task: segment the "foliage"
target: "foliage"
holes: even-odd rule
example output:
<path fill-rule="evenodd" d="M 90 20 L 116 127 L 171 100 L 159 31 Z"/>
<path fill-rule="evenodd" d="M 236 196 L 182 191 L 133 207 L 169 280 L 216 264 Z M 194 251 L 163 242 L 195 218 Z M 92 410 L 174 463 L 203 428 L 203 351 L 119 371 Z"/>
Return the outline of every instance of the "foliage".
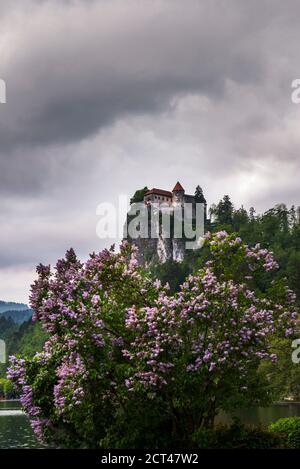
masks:
<path fill-rule="evenodd" d="M 269 382 L 269 389 L 273 396 L 273 400 L 279 400 L 288 397 L 297 400 L 300 398 L 300 381 L 299 364 L 293 362 L 291 358 L 292 351 L 294 350 L 291 346 L 290 340 L 284 339 L 273 340 L 273 346 L 276 347 L 277 353 L 277 363 L 263 362 L 260 366 L 260 370 L 264 376 L 266 376 Z"/>
<path fill-rule="evenodd" d="M 228 225 L 226 224 L 231 224 L 233 220 L 233 205 L 228 195 L 224 195 L 223 201 L 222 199 L 217 206 L 216 210 L 215 215 L 219 224 Z"/>
<path fill-rule="evenodd" d="M 47 332 L 51 335 L 42 352 L 29 359 L 12 358 L 9 376 L 20 390 L 22 403 L 38 436 L 60 446 L 83 447 L 169 447 L 192 445 L 192 435 L 201 428 L 210 429 L 219 410 L 232 410 L 237 404 L 243 405 L 268 399 L 258 367 L 263 360 L 276 361 L 276 351 L 270 347 L 271 339 L 286 337 L 292 338 L 296 331 L 298 314 L 294 295 L 283 281 L 271 284 L 271 272 L 278 267 L 271 253 L 257 245 L 251 248 L 242 242 L 240 238 L 223 231 L 206 237 L 206 248 L 210 253 L 210 259 L 203 268 L 187 278 L 179 292 L 172 295 L 159 281 L 154 281 L 138 267 L 133 248 L 127 242 L 122 245 L 119 253 L 106 250 L 99 254 L 93 254 L 85 264 L 79 262 L 73 250 L 68 251 L 65 259 L 59 260 L 53 273 L 48 266 L 38 266 L 38 278 L 32 287 L 31 300 L 35 320 L 41 321 Z M 254 278 L 263 279 L 263 289 L 256 290 Z"/>
<path fill-rule="evenodd" d="M 7 318 L 3 316 L 0 316 L 0 335 L 1 339 L 5 340 L 13 333 L 18 329 L 18 327 L 14 321 L 10 318 Z"/>
<path fill-rule="evenodd" d="M 178 285 L 181 285 L 184 281 L 187 275 L 187 271 L 185 263 L 181 263 L 174 261 L 171 259 L 161 264 L 155 264 L 151 265 L 151 275 L 155 278 L 159 278 L 163 284 L 168 284 L 172 293 L 174 293 L 178 289 Z"/>
<path fill-rule="evenodd" d="M 288 447 L 300 449 L 300 417 L 290 417 L 288 418 L 283 418 L 274 423 L 269 426 L 269 430 L 275 434 L 283 435 L 287 439 Z"/>
<path fill-rule="evenodd" d="M 220 425 L 212 429 L 200 429 L 194 433 L 193 440 L 198 448 L 205 449 L 269 449 L 282 448 L 286 446 L 285 438 L 281 435 L 269 432 L 259 427 L 251 426 L 246 426 L 237 421 L 236 421 L 230 426 Z"/>
<path fill-rule="evenodd" d="M 0 378 L 0 397 L 3 398 L 8 398 L 12 397 L 13 393 L 13 386 L 10 380 L 4 378 Z"/>
<path fill-rule="evenodd" d="M 204 266 L 211 256 L 211 252 L 207 245 L 205 245 L 200 249 L 187 251 L 182 262 L 178 262 L 173 260 L 168 260 L 164 263 L 159 263 L 150 265 L 150 274 L 153 279 L 159 279 L 164 284 L 169 284 L 171 293 L 178 292 L 186 277 L 193 272 L 195 272 Z"/>
<path fill-rule="evenodd" d="M 6 352 L 7 356 L 14 354 L 19 354 L 23 356 L 32 357 L 34 356 L 36 352 L 42 351 L 45 342 L 48 337 L 48 333 L 44 330 L 39 322 L 34 322 L 30 319 L 20 325 L 15 324 L 11 319 L 7 320 L 1 317 L 0 320 L 0 337 L 4 339 L 6 343 Z M 6 377 L 7 364 L 2 362 L 0 365 L 0 376 Z"/>
<path fill-rule="evenodd" d="M 8 353 L 9 355 L 16 354 L 21 354 L 28 357 L 33 357 L 36 352 L 42 351 L 45 342 L 49 336 L 49 335 L 42 327 L 41 323 L 37 322 L 33 322 L 30 318 L 29 320 L 20 325 L 20 327 L 8 338 L 7 343 Z"/>
<path fill-rule="evenodd" d="M 195 199 L 196 203 L 206 203 L 206 200 L 204 196 L 202 188 L 198 185 L 197 186 L 195 190 Z"/>
<path fill-rule="evenodd" d="M 145 186 L 145 187 L 141 189 L 136 191 L 132 198 L 130 200 L 130 204 L 141 202 L 145 199 L 144 198 L 145 193 L 149 190 L 147 186 Z"/>

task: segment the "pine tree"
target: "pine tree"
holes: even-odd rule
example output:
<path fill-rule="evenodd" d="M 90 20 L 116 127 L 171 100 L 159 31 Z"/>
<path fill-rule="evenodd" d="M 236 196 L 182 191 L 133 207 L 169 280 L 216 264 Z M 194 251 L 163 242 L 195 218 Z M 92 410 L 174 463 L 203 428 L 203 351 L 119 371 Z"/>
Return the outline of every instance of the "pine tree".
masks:
<path fill-rule="evenodd" d="M 232 224 L 233 212 L 233 205 L 228 195 L 225 195 L 222 200 L 221 200 L 217 206 L 216 213 L 216 215 L 218 223 L 223 224 Z"/>
<path fill-rule="evenodd" d="M 206 200 L 204 196 L 202 188 L 198 185 L 197 186 L 195 190 L 195 201 L 198 203 L 206 203 Z"/>

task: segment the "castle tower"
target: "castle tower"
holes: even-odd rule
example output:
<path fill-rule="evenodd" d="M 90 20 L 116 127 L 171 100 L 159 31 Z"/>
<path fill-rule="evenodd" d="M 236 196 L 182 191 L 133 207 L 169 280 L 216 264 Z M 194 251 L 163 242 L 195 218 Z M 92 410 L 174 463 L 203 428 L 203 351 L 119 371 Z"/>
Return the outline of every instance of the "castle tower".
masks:
<path fill-rule="evenodd" d="M 179 182 L 177 182 L 172 191 L 172 198 L 174 203 L 177 204 L 183 204 L 184 202 L 184 197 L 185 191 L 184 189 Z"/>

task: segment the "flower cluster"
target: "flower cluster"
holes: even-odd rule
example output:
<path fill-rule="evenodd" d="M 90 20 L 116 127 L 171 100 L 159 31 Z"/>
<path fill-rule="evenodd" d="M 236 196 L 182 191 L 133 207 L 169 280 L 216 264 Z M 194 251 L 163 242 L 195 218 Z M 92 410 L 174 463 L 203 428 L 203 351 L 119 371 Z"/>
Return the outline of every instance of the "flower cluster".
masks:
<path fill-rule="evenodd" d="M 56 373 L 58 378 L 58 382 L 54 387 L 54 404 L 57 409 L 58 413 L 62 413 L 67 409 L 67 405 L 72 409 L 73 405 L 80 405 L 84 396 L 84 389 L 83 384 L 87 377 L 87 371 L 83 363 L 81 358 L 77 352 L 72 352 L 58 368 Z"/>
<path fill-rule="evenodd" d="M 44 440 L 44 436 L 48 429 L 51 428 L 51 422 L 49 418 L 43 416 L 43 411 L 40 406 L 36 405 L 33 401 L 33 391 L 32 386 L 28 385 L 26 379 L 26 363 L 24 359 L 19 359 L 14 356 L 10 356 L 10 367 L 7 374 L 8 379 L 12 380 L 15 384 L 17 389 L 21 390 L 21 394 L 20 401 L 25 411 L 29 417 L 34 431 L 39 440 L 42 441 Z"/>

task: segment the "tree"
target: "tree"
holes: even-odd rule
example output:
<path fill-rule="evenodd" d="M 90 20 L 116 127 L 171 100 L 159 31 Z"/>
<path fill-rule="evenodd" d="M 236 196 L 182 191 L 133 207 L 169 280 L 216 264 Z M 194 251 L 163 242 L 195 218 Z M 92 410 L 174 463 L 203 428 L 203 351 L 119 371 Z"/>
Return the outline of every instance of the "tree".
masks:
<path fill-rule="evenodd" d="M 13 396 L 12 387 L 12 382 L 4 378 L 0 378 L 0 397 L 3 398 L 8 398 L 12 396 Z"/>
<path fill-rule="evenodd" d="M 219 224 L 224 224 L 224 225 L 233 223 L 232 222 L 233 209 L 233 205 L 228 195 L 225 195 L 222 200 L 221 200 L 217 206 L 216 212 L 217 220 Z"/>
<path fill-rule="evenodd" d="M 289 225 L 292 228 L 296 225 L 297 221 L 297 217 L 296 210 L 294 205 L 293 204 L 288 213 Z"/>
<path fill-rule="evenodd" d="M 195 201 L 198 203 L 206 203 L 206 200 L 204 196 L 202 188 L 198 185 L 197 186 L 195 190 Z"/>
<path fill-rule="evenodd" d="M 247 211 L 242 207 L 240 209 L 233 211 L 232 216 L 232 221 L 233 229 L 234 231 L 242 234 L 241 229 L 243 231 L 246 226 L 248 225 L 249 219 Z"/>
<path fill-rule="evenodd" d="M 144 196 L 147 191 L 149 190 L 147 186 L 144 187 L 144 188 L 137 190 L 133 196 L 130 200 L 130 204 L 141 202 L 144 200 Z"/>
<path fill-rule="evenodd" d="M 254 207 L 250 207 L 249 212 L 250 220 L 253 221 L 255 220 L 255 209 Z"/>
<path fill-rule="evenodd" d="M 217 213 L 217 208 L 216 204 L 212 204 L 209 209 L 209 213 L 211 221 L 212 223 L 213 221 L 213 223 L 217 221 L 216 219 Z"/>
<path fill-rule="evenodd" d="M 21 401 L 38 436 L 61 447 L 173 447 L 191 445 L 195 432 L 202 428 L 210 428 L 217 412 L 253 402 L 266 402 L 265 382 L 257 370 L 263 360 L 276 361 L 276 350 L 269 346 L 272 338 L 293 337 L 297 326 L 297 311 L 294 296 L 283 281 L 269 285 L 264 291 L 257 292 L 253 286 L 255 276 L 268 275 L 278 267 L 271 253 L 257 245 L 251 249 L 240 238 L 222 231 L 206 237 L 206 246 L 211 252 L 211 258 L 204 267 L 186 279 L 178 293 L 172 294 L 158 281 L 153 281 L 138 267 L 133 249 L 127 242 L 122 245 L 119 254 L 112 250 L 92 255 L 85 265 L 78 261 L 73 250 L 68 251 L 64 260 L 59 260 L 53 273 L 48 266 L 38 266 L 38 278 L 32 287 L 31 300 L 35 320 L 41 321 L 51 335 L 42 352 L 29 359 L 12 357 L 9 376 L 21 392 Z"/>

